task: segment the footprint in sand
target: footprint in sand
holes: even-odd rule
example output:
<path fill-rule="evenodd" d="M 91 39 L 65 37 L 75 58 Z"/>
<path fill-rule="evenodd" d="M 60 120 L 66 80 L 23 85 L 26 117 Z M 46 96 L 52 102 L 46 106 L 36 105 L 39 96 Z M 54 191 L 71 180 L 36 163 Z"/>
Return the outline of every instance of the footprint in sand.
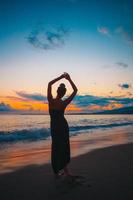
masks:
<path fill-rule="evenodd" d="M 64 177 L 63 176 L 59 177 L 56 181 L 56 190 L 57 188 L 59 192 L 63 193 L 67 193 L 72 189 L 79 186 L 91 187 L 90 183 L 89 185 L 87 179 L 87 178 L 82 176 L 74 175 L 76 176 L 71 175 L 70 176 Z"/>

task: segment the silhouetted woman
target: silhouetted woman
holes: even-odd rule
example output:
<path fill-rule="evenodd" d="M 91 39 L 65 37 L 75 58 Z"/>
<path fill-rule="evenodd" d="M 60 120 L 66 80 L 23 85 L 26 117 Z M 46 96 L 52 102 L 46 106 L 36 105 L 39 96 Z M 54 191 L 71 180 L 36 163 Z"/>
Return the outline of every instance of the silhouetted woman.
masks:
<path fill-rule="evenodd" d="M 69 132 L 69 127 L 67 122 L 64 116 L 64 112 L 69 103 L 70 103 L 76 94 L 77 92 L 77 88 L 74 83 L 71 79 L 69 73 L 65 73 L 60 76 L 49 82 L 48 85 L 47 96 L 49 104 L 50 123 L 51 131 L 52 142 L 51 157 L 51 162 L 54 173 L 57 177 L 62 173 L 69 177 L 70 173 L 67 166 L 70 161 L 70 151 Z M 67 79 L 70 83 L 73 89 L 72 93 L 67 99 L 63 100 L 62 99 L 66 92 L 66 88 L 64 83 L 60 84 L 57 90 L 57 94 L 56 98 L 53 98 L 52 93 L 52 85 L 56 82 L 63 78 Z"/>

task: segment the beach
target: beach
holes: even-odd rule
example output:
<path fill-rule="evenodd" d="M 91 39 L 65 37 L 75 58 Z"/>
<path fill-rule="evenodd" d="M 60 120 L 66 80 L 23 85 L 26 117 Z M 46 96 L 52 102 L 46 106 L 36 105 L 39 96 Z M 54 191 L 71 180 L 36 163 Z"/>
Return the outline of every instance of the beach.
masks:
<path fill-rule="evenodd" d="M 93 200 L 100 199 L 116 200 L 121 199 L 127 200 L 133 198 L 133 172 L 132 168 L 133 164 L 133 143 L 129 144 L 125 144 L 95 150 L 80 156 L 72 158 L 70 165 L 70 169 L 75 174 L 84 177 L 83 181 L 79 182 L 80 184 L 68 188 L 62 189 L 64 182 L 60 182 L 57 188 L 57 183 L 54 178 L 50 163 L 40 166 L 32 165 L 18 170 L 11 173 L 7 173 L 0 176 L 0 190 L 1 200 L 27 200 L 31 199 L 34 200 L 39 199 L 37 200 L 47 199 L 51 200 L 60 199 L 89 199 Z"/>
<path fill-rule="evenodd" d="M 133 117 L 128 115 L 120 115 L 116 116 L 66 116 L 70 126 L 71 161 L 69 166 L 72 173 L 78 176 L 74 181 L 70 181 L 70 178 L 63 177 L 58 179 L 54 177 L 51 165 L 51 140 L 49 136 L 49 120 L 48 116 L 27 116 L 26 120 L 23 116 L 14 116 L 15 121 L 11 121 L 11 116 L 5 116 L 5 121 L 1 119 L 1 130 L 0 139 L 1 143 L 0 148 L 0 200 L 30 200 L 28 199 L 37 200 L 47 199 L 50 200 L 68 200 L 66 199 L 75 200 L 88 199 L 95 200 L 99 199 L 116 200 L 129 200 L 133 198 L 133 172 L 132 168 L 133 164 Z M 4 126 L 6 122 L 9 126 Z"/>
<path fill-rule="evenodd" d="M 20 115 L 7 115 L 1 116 L 0 114 L 0 174 L 14 171 L 30 165 L 41 165 L 46 164 L 51 162 L 51 149 L 50 124 L 50 120 L 48 115 L 26 115 L 28 116 Z M 114 145 L 124 144 L 133 142 L 133 136 L 132 132 L 133 128 L 133 115 L 65 115 L 66 118 L 69 124 L 70 135 L 71 155 L 72 158 L 86 153 L 96 149 L 102 148 Z"/>

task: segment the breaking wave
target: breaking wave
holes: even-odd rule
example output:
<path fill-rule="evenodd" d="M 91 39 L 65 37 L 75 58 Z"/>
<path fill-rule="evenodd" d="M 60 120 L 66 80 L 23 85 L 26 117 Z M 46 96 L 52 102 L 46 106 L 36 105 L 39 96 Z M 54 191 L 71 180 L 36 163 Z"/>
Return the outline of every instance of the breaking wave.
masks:
<path fill-rule="evenodd" d="M 45 140 L 50 138 L 50 128 L 33 128 L 35 129 L 31 129 L 15 130 L 10 132 L 6 132 L 0 131 L 0 143 L 13 142 L 26 141 L 30 141 Z M 69 128 L 70 132 L 70 136 L 76 135 L 79 134 L 85 130 L 87 131 L 95 129 L 111 128 L 116 127 L 122 126 L 133 125 L 133 122 L 126 122 L 120 123 L 116 122 L 118 123 L 105 124 L 97 125 L 91 125 L 85 126 L 87 125 L 81 126 L 70 126 Z"/>

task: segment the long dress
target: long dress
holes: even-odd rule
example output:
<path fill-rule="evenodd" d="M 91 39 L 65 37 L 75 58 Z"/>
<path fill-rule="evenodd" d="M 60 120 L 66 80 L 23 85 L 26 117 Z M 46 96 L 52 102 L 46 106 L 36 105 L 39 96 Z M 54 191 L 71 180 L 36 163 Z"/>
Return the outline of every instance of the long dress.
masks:
<path fill-rule="evenodd" d="M 64 110 L 50 109 L 49 111 L 50 117 L 51 121 L 50 119 L 51 134 L 52 140 L 51 157 L 51 162 L 54 173 L 56 174 L 67 165 L 70 161 L 70 149 L 69 132 L 69 127 L 67 121 L 64 116 Z"/>

